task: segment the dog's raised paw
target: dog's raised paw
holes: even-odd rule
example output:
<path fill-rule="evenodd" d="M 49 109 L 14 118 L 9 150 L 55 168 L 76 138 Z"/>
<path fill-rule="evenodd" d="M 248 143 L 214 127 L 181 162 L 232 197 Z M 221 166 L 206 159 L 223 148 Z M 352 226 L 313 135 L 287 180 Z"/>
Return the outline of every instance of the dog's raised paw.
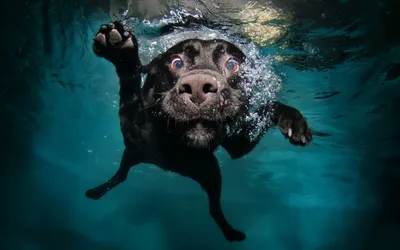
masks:
<path fill-rule="evenodd" d="M 279 119 L 278 125 L 282 133 L 285 137 L 289 138 L 290 143 L 297 145 L 304 146 L 310 143 L 312 139 L 312 134 L 310 129 L 304 116 L 296 109 L 288 106 Z"/>
<path fill-rule="evenodd" d="M 133 39 L 135 39 L 132 33 L 124 30 L 123 25 L 119 22 L 112 22 L 114 23 L 105 24 L 101 25 L 99 30 L 93 39 L 93 50 L 96 55 L 100 56 L 112 61 L 114 59 L 118 58 L 122 49 L 133 49 L 135 46 Z"/>

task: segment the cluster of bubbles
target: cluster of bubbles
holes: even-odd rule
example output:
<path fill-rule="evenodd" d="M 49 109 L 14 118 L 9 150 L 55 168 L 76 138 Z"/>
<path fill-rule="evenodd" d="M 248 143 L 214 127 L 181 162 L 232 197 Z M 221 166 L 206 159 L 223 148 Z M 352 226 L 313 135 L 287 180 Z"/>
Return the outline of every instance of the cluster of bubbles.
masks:
<path fill-rule="evenodd" d="M 191 30 L 176 29 L 170 33 L 160 36 L 144 36 L 137 35 L 139 46 L 139 52 L 143 63 L 147 64 L 155 57 L 181 41 L 194 38 L 207 40 L 218 39 L 222 39 L 234 44 L 244 52 L 246 56 L 246 60 L 242 65 L 244 82 L 243 86 L 250 102 L 250 114 L 242 119 L 259 125 L 254 127 L 255 131 L 250 132 L 250 136 L 256 138 L 262 131 L 268 121 L 266 117 L 259 117 L 255 110 L 260 107 L 267 105 L 271 100 L 275 99 L 275 94 L 282 86 L 282 78 L 276 71 L 273 66 L 274 56 L 269 56 L 261 55 L 260 50 L 255 43 L 244 37 L 240 36 L 227 26 L 220 30 L 215 30 L 205 26 L 201 26 Z M 201 18 L 201 14 L 192 14 L 183 9 L 171 10 L 169 14 L 158 20 L 141 20 L 134 18 L 127 19 L 124 24 L 128 26 L 144 29 L 154 29 L 172 23 L 183 22 L 185 16 L 189 15 L 196 18 Z M 140 34 L 140 30 L 135 30 L 135 34 Z"/>

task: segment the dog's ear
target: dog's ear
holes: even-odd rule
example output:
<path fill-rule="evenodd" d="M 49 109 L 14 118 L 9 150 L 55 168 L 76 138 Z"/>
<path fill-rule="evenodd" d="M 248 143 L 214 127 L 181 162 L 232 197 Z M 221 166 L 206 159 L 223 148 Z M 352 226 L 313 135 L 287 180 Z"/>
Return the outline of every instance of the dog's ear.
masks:
<path fill-rule="evenodd" d="M 160 55 L 155 58 L 148 64 L 143 66 L 142 68 L 142 72 L 145 74 L 150 75 L 155 75 L 160 73 L 162 69 L 160 68 L 163 66 L 162 63 L 162 56 Z"/>
<path fill-rule="evenodd" d="M 142 69 L 142 73 L 145 74 L 150 75 L 154 75 L 160 73 L 160 68 L 158 64 L 153 62 L 151 62 L 148 64 L 143 66 Z"/>
<path fill-rule="evenodd" d="M 165 63 L 165 59 L 162 54 L 155 58 L 148 64 L 144 66 L 143 65 L 142 72 L 147 75 L 146 76 L 146 80 L 144 85 L 143 86 L 143 90 L 146 92 L 151 90 L 149 89 L 154 89 L 154 91 L 162 92 L 165 91 L 170 88 L 170 84 L 172 80 L 170 75 L 166 69 Z"/>

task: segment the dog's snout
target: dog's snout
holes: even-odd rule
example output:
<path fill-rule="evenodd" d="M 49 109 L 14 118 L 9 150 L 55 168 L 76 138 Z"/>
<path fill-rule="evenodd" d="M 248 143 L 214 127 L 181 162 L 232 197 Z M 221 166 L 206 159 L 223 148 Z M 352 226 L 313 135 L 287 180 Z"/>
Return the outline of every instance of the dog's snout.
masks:
<path fill-rule="evenodd" d="M 210 75 L 202 74 L 192 74 L 194 75 L 189 75 L 182 78 L 179 84 L 179 93 L 188 95 L 189 99 L 195 104 L 199 105 L 205 102 L 209 96 L 216 93 L 218 89 L 218 84 L 216 78 Z"/>

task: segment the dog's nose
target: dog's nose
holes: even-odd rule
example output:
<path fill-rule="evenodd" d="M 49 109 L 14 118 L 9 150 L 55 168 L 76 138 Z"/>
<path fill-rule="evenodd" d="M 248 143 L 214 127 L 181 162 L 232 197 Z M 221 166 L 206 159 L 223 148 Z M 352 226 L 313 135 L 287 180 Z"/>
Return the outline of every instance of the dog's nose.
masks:
<path fill-rule="evenodd" d="M 218 89 L 218 84 L 216 78 L 210 75 L 204 74 L 195 74 L 186 76 L 180 81 L 179 86 L 179 93 L 189 95 L 189 99 L 195 104 L 199 105 L 205 102 L 209 96 L 216 93 Z"/>

